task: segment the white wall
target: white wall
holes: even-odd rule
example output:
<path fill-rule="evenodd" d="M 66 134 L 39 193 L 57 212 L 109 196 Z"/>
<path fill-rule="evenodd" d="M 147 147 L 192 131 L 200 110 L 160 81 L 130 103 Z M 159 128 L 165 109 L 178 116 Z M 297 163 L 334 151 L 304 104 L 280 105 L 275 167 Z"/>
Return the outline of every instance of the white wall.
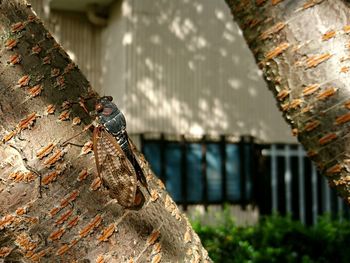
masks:
<path fill-rule="evenodd" d="M 200 133 L 213 134 L 233 134 L 252 135 L 267 142 L 296 142 L 290 134 L 290 130 L 283 120 L 274 100 L 267 88 L 243 39 L 238 28 L 234 23 L 229 10 L 224 1 L 202 0 L 125 0 L 121 5 L 116 3 L 112 9 L 108 28 L 103 33 L 104 52 L 102 66 L 103 78 L 102 93 L 113 95 L 126 116 L 130 133 L 151 132 L 158 132 L 194 134 Z"/>

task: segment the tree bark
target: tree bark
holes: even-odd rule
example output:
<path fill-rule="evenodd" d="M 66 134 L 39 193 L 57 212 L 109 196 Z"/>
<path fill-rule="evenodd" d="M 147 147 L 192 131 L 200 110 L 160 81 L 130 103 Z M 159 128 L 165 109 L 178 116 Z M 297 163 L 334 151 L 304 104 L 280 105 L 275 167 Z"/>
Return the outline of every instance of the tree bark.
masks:
<path fill-rule="evenodd" d="M 84 148 L 71 145 L 62 147 L 61 143 L 74 134 L 82 130 L 84 125 L 79 123 L 89 124 L 91 120 L 80 105 L 81 97 L 86 97 L 92 93 L 89 83 L 60 46 L 45 29 L 42 23 L 33 13 L 29 5 L 23 0 L 2 0 L 0 4 L 0 53 L 0 131 L 3 142 L 0 148 L 0 261 L 9 262 L 30 262 L 34 261 L 49 262 L 206 262 L 210 260 L 198 237 L 193 231 L 185 215 L 182 214 L 165 190 L 161 181 L 154 177 L 142 154 L 138 154 L 152 194 L 147 198 L 146 205 L 139 211 L 129 211 L 121 208 L 115 201 L 111 200 L 97 177 L 91 146 L 89 134 L 84 134 L 74 139 L 74 143 L 84 145 Z M 91 111 L 93 102 L 88 100 L 87 106 Z"/>
<path fill-rule="evenodd" d="M 335 188 L 348 204 L 350 203 L 349 185 L 350 181 L 350 149 L 349 145 L 350 103 L 349 95 L 350 65 L 350 43 L 350 10 L 346 1 L 338 0 L 329 1 L 325 0 L 226 0 L 236 21 L 242 30 L 246 40 L 264 74 L 265 79 L 274 95 L 286 121 L 290 124 L 293 132 L 306 150 L 308 155 L 315 163 L 322 174 L 327 177 L 330 186 Z"/>

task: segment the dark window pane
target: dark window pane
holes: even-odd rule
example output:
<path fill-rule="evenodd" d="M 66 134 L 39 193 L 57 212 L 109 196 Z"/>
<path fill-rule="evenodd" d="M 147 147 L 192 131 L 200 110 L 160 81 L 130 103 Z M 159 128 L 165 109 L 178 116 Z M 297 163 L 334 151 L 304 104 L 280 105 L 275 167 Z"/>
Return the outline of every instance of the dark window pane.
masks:
<path fill-rule="evenodd" d="M 160 173 L 160 169 L 161 165 L 160 160 L 160 148 L 158 143 L 155 143 L 145 142 L 144 147 L 144 153 L 145 157 L 150 164 L 153 172 L 159 177 Z"/>
<path fill-rule="evenodd" d="M 188 202 L 197 202 L 197 203 L 203 200 L 202 196 L 203 190 L 202 178 L 201 171 L 201 154 L 202 154 L 201 150 L 201 145 L 199 144 L 189 144 L 187 148 L 187 194 Z"/>
<path fill-rule="evenodd" d="M 239 201 L 240 199 L 240 169 L 239 152 L 239 148 L 237 145 L 233 144 L 227 144 L 226 147 L 227 162 L 226 163 L 227 177 L 226 181 L 227 189 L 227 197 L 229 201 Z"/>
<path fill-rule="evenodd" d="M 168 143 L 165 151 L 166 157 L 166 173 L 165 178 L 167 190 L 170 194 L 176 203 L 177 202 L 182 202 L 181 185 L 181 149 L 179 144 L 172 143 Z"/>
<path fill-rule="evenodd" d="M 252 145 L 250 144 L 245 144 L 244 147 L 244 162 L 246 175 L 245 176 L 246 181 L 245 184 L 246 198 L 247 200 L 251 200 L 252 198 L 252 180 L 253 176 L 252 175 L 253 171 L 252 166 L 253 162 L 252 157 Z"/>
<path fill-rule="evenodd" d="M 206 158 L 207 162 L 207 170 L 208 192 L 208 200 L 212 202 L 218 202 L 222 201 L 222 182 L 221 165 L 221 161 L 220 148 L 218 144 L 213 144 L 211 143 L 207 145 L 207 154 Z"/>

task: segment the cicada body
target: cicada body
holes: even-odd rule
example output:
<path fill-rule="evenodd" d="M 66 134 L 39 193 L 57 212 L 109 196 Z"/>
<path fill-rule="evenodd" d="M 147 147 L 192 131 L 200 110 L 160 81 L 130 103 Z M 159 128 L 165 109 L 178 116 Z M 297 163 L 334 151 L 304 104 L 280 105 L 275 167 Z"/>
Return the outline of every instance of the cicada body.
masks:
<path fill-rule="evenodd" d="M 110 197 L 116 199 L 120 205 L 125 208 L 138 210 L 142 207 L 145 201 L 145 197 L 140 189 L 140 182 L 148 191 L 146 180 L 141 168 L 136 159 L 131 149 L 128 136 L 126 132 L 126 124 L 124 116 L 113 102 L 111 97 L 102 97 L 97 102 L 95 108 L 96 109 L 98 125 L 95 127 L 93 135 L 93 146 L 98 175 L 100 176 L 105 187 L 108 188 Z"/>

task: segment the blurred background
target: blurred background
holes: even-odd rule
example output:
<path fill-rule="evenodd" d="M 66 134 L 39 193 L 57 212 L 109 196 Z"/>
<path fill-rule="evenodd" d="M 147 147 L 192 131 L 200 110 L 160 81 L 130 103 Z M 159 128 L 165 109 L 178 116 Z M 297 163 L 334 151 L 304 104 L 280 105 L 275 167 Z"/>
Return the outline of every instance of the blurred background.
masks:
<path fill-rule="evenodd" d="M 303 149 L 292 135 L 263 79 L 245 42 L 225 2 L 214 0 L 31 0 L 33 8 L 54 36 L 89 79 L 92 87 L 102 95 L 112 95 L 116 103 L 126 116 L 129 133 L 145 155 L 155 173 L 165 184 L 172 197 L 197 225 L 215 225 L 234 218 L 234 226 L 256 225 L 261 217 L 277 213 L 282 216 L 287 216 L 305 226 L 315 226 L 320 215 L 326 213 L 334 218 L 349 219 L 349 210 L 328 186 L 325 180 L 317 174 L 316 169 L 306 157 Z M 283 222 L 281 229 L 286 229 Z"/>

